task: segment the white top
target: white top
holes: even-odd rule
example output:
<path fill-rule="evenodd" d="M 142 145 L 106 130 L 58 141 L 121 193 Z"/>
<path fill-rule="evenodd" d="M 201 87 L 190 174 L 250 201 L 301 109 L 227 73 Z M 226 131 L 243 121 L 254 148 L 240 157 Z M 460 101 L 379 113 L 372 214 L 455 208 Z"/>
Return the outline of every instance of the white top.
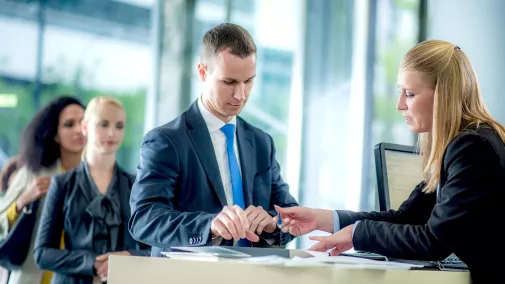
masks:
<path fill-rule="evenodd" d="M 226 197 L 227 203 L 230 206 L 234 205 L 232 186 L 230 171 L 228 160 L 228 155 L 226 145 L 226 136 L 220 129 L 226 124 L 211 113 L 204 105 L 201 96 L 198 100 L 198 107 L 203 118 L 208 128 L 216 157 L 222 182 Z M 241 172 L 240 159 L 237 146 L 236 125 L 236 116 L 234 116 L 229 123 L 235 125 L 234 148 L 235 153 L 240 172 Z"/>

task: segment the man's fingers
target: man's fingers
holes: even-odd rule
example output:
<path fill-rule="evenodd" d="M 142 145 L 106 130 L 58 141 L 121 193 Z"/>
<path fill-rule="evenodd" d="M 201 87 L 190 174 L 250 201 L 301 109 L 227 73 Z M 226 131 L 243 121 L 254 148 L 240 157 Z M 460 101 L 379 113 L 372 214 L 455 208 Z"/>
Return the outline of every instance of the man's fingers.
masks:
<path fill-rule="evenodd" d="M 214 221 L 214 228 L 215 230 L 218 234 L 220 236 L 227 240 L 231 240 L 233 238 L 232 236 L 227 230 L 223 223 L 218 219 Z"/>
<path fill-rule="evenodd" d="M 252 232 L 256 232 L 257 229 L 260 223 L 264 218 L 265 217 L 260 214 L 258 215 L 257 215 L 255 219 L 251 222 L 249 229 Z"/>
<path fill-rule="evenodd" d="M 232 226 L 226 223 L 225 224 L 231 234 L 234 235 L 234 232 L 231 231 L 234 230 L 239 238 L 245 238 L 245 229 L 242 224 L 242 222 L 237 212 L 237 208 L 233 208 L 230 210 L 223 211 L 228 218 L 233 224 L 232 228 L 229 227 Z"/>
<path fill-rule="evenodd" d="M 248 209 L 250 209 L 248 213 L 247 214 L 246 213 L 249 224 L 249 228 L 250 227 L 253 220 L 257 218 L 257 217 L 261 212 L 263 210 L 259 210 L 257 207 L 251 206 L 249 206 Z"/>
<path fill-rule="evenodd" d="M 272 219 L 269 215 L 268 217 L 263 219 L 258 225 L 256 231 L 259 236 L 263 231 L 265 227 L 272 224 L 272 222 L 275 226 L 275 223 L 273 221 L 273 217 Z"/>
<path fill-rule="evenodd" d="M 235 212 L 239 219 L 242 229 L 244 230 L 243 235 L 240 236 L 243 238 L 245 238 L 245 229 L 249 228 L 250 224 L 248 217 L 244 210 L 243 211 L 239 206 L 235 207 Z"/>
<path fill-rule="evenodd" d="M 251 205 L 245 210 L 245 214 L 248 215 L 254 211 L 255 207 L 256 206 Z"/>
<path fill-rule="evenodd" d="M 259 236 L 258 236 L 249 230 L 246 230 L 246 239 L 247 239 L 252 242 L 258 242 L 259 240 Z"/>
<path fill-rule="evenodd" d="M 220 219 L 226 229 L 227 232 L 232 236 L 234 240 L 238 240 L 242 237 L 239 234 L 235 225 L 235 222 L 231 219 L 229 215 L 223 214 L 221 214 Z M 237 219 L 237 223 L 238 222 L 238 218 L 235 214 L 235 218 Z M 234 215 L 234 214 L 230 214 L 233 215 Z"/>

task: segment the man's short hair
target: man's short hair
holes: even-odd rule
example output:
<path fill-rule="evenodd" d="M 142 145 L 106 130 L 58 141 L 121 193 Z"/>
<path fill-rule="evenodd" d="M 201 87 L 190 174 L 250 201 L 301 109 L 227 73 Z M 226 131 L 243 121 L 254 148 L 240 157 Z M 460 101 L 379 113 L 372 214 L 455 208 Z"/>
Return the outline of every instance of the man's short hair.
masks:
<path fill-rule="evenodd" d="M 256 46 L 251 36 L 246 29 L 238 25 L 230 23 L 223 23 L 207 31 L 203 37 L 201 49 L 201 63 L 202 63 L 208 66 L 213 58 L 220 52 L 226 48 L 230 48 L 230 53 L 237 56 L 244 58 L 256 52 Z"/>

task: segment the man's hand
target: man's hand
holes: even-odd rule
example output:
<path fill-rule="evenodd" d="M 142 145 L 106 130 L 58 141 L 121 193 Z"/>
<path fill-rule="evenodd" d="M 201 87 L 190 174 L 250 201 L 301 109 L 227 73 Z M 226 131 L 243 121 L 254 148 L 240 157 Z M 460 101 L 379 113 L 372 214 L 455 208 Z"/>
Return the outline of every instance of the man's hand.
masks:
<path fill-rule="evenodd" d="M 117 252 L 112 252 L 100 255 L 96 257 L 94 265 L 96 272 L 97 276 L 99 276 L 102 281 L 106 281 L 108 276 L 108 259 L 110 255 L 123 255 L 130 256 L 131 254 L 127 251 L 119 251 Z"/>
<path fill-rule="evenodd" d="M 50 185 L 51 177 L 45 176 L 47 177 L 39 177 L 35 178 L 32 182 L 22 194 L 17 198 L 16 203 L 16 209 L 18 213 L 26 206 L 39 199 L 46 195 L 47 192 Z"/>
<path fill-rule="evenodd" d="M 260 206 L 256 207 L 251 204 L 245 211 L 248 220 L 250 225 L 249 230 L 255 232 L 259 235 L 264 231 L 268 233 L 272 233 L 275 231 L 276 227 L 277 216 L 273 217 Z"/>
<path fill-rule="evenodd" d="M 211 232 L 214 237 L 220 236 L 227 240 L 235 239 L 233 240 L 247 239 L 252 242 L 259 242 L 259 237 L 249 230 L 250 226 L 247 216 L 244 210 L 235 204 L 234 206 L 225 206 L 222 211 L 218 214 L 211 224 Z"/>

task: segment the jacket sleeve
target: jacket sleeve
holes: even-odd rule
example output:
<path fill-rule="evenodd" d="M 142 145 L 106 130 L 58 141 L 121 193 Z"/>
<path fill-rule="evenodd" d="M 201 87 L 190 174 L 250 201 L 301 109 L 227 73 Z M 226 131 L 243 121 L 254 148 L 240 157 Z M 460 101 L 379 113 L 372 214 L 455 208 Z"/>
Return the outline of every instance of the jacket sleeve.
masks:
<path fill-rule="evenodd" d="M 94 262 L 97 254 L 84 250 L 70 250 L 60 249 L 61 237 L 64 227 L 64 213 L 65 191 L 64 186 L 59 183 L 57 178 L 53 177 L 44 204 L 35 245 L 34 254 L 35 262 L 41 269 L 53 271 L 60 274 L 71 275 L 94 275 L 93 268 Z"/>
<path fill-rule="evenodd" d="M 471 241 L 465 236 L 469 236 L 469 228 L 477 228 L 482 221 L 479 217 L 481 213 L 486 211 L 493 193 L 503 189 L 500 180 L 502 169 L 499 158 L 491 144 L 484 138 L 474 134 L 466 134 L 456 137 L 448 146 L 444 160 L 444 168 L 447 175 L 447 181 L 440 190 L 441 201 L 435 205 L 426 224 L 394 224 L 382 221 L 364 220 L 355 228 L 353 242 L 356 249 L 370 251 L 389 256 L 408 259 L 438 260 L 447 257 L 454 249 L 455 245 L 469 246 Z"/>
<path fill-rule="evenodd" d="M 140 242 L 137 242 L 136 244 L 136 248 L 134 249 L 129 249 L 128 251 L 131 255 L 136 256 L 150 256 L 151 254 L 151 246 L 145 244 Z M 135 177 L 136 178 L 134 175 L 128 174 L 129 183 L 130 187 L 132 186 L 135 181 Z M 131 195 L 131 190 L 130 192 L 130 197 Z"/>
<path fill-rule="evenodd" d="M 340 229 L 352 224 L 359 220 L 366 220 L 364 219 L 400 224 L 425 224 L 430 217 L 432 209 L 436 202 L 436 194 L 432 193 L 426 193 L 422 192 L 426 182 L 422 182 L 417 185 L 410 195 L 408 199 L 402 203 L 398 210 L 392 210 L 377 212 L 374 211 L 370 212 L 356 212 L 345 210 L 336 210 L 340 224 Z"/>
<path fill-rule="evenodd" d="M 140 163 L 137 170 L 137 178 L 133 186 L 130 201 L 130 205 L 132 214 L 128 225 L 130 233 L 134 239 L 142 243 L 155 247 L 166 248 L 170 243 L 170 246 L 186 246 L 193 245 L 189 240 L 197 240 L 202 244 L 211 244 L 210 229 L 211 223 L 217 214 L 213 214 L 206 212 L 181 212 L 174 209 L 174 195 L 180 171 L 179 157 L 176 149 L 168 136 L 160 129 L 154 129 L 144 136 L 140 152 Z M 191 232 L 204 232 L 196 238 Z"/>
<path fill-rule="evenodd" d="M 270 158 L 271 162 L 271 172 L 272 176 L 271 187 L 271 203 L 268 212 L 272 217 L 278 215 L 274 208 L 274 204 L 283 207 L 289 207 L 298 206 L 298 204 L 294 197 L 290 194 L 288 185 L 281 177 L 279 164 L 276 159 L 276 149 L 272 138 L 268 135 L 272 149 Z M 285 245 L 296 237 L 288 233 L 281 232 L 277 227 L 276 230 L 272 233 L 263 232 L 260 237 L 260 243 L 265 243 L 262 245 Z"/>

